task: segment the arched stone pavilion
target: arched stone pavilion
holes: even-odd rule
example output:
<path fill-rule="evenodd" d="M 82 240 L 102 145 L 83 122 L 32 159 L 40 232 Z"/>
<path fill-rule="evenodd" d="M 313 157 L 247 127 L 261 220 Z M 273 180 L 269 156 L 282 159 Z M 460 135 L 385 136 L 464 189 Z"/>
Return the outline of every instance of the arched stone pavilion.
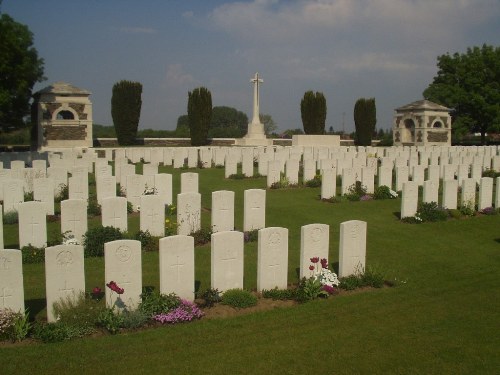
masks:
<path fill-rule="evenodd" d="M 451 122 L 450 109 L 427 100 L 420 100 L 395 109 L 393 125 L 393 138 L 394 146 L 403 146 L 407 145 L 416 146 L 439 145 L 442 146 L 451 145 Z"/>
<path fill-rule="evenodd" d="M 37 146 L 38 150 L 54 148 L 79 147 L 93 147 L 92 128 L 92 104 L 89 98 L 91 93 L 86 90 L 78 88 L 68 83 L 62 82 L 57 82 L 37 92 L 33 95 L 34 99 L 32 116 L 34 121 L 37 125 Z"/>

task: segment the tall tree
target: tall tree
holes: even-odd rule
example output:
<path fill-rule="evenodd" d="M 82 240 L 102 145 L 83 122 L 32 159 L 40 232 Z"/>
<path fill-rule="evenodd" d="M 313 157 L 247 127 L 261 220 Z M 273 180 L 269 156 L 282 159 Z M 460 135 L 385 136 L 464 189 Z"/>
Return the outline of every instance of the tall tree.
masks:
<path fill-rule="evenodd" d="M 142 103 L 141 95 L 142 93 L 142 83 L 123 80 L 114 85 L 113 88 L 111 106 L 112 117 L 117 137 L 118 143 L 121 145 L 133 145 L 136 139 L 139 122 Z"/>
<path fill-rule="evenodd" d="M 188 117 L 191 139 L 191 144 L 194 146 L 200 146 L 208 144 L 208 133 L 210 126 L 212 114 L 212 100 L 210 91 L 206 87 L 195 88 L 192 92 L 188 92 Z"/>
<path fill-rule="evenodd" d="M 278 128 L 277 124 L 274 121 L 271 115 L 265 114 L 261 114 L 259 115 L 260 121 L 264 126 L 264 131 L 266 135 L 270 135 L 275 132 Z"/>
<path fill-rule="evenodd" d="M 34 84 L 44 80 L 43 71 L 43 59 L 39 58 L 37 50 L 33 46 L 33 35 L 27 26 L 17 22 L 7 14 L 1 14 L 0 20 L 0 129 L 5 130 L 11 128 L 24 126 L 23 118 L 30 113 L 30 101 Z"/>
<path fill-rule="evenodd" d="M 209 137 L 214 138 L 218 137 L 221 138 L 225 137 L 230 138 L 239 138 L 245 135 L 248 123 L 248 118 L 246 114 L 234 108 L 225 106 L 217 106 L 213 107 L 209 133 Z"/>
<path fill-rule="evenodd" d="M 323 93 L 319 92 L 307 91 L 301 101 L 301 116 L 305 134 L 324 134 L 327 108 L 326 105 L 326 100 Z"/>
<path fill-rule="evenodd" d="M 432 82 L 423 93 L 424 98 L 445 106 L 452 108 L 453 130 L 457 134 L 464 131 L 481 133 L 481 140 L 484 145 L 486 132 L 491 131 L 499 131 L 500 127 L 500 48 L 485 44 L 481 47 L 468 48 L 466 53 L 462 54 L 456 53 L 452 55 L 448 53 L 437 57 L 438 74 L 434 78 Z"/>
<path fill-rule="evenodd" d="M 376 110 L 375 99 L 373 98 L 365 99 L 367 98 L 361 98 L 356 101 L 354 108 L 354 116 L 356 139 L 356 144 L 362 146 L 367 146 L 371 145 L 372 138 L 375 131 L 376 119 Z"/>

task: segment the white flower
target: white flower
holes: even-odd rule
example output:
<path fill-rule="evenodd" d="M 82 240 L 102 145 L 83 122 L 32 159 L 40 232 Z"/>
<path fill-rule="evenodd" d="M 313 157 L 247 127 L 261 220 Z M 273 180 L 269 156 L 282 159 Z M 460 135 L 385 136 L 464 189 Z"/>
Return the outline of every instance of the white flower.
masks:
<path fill-rule="evenodd" d="M 319 280 L 322 285 L 326 285 L 331 287 L 336 286 L 338 286 L 340 282 L 336 274 L 328 269 L 322 268 L 319 274 L 314 276 L 316 278 L 314 279 L 319 279 Z"/>
<path fill-rule="evenodd" d="M 391 189 L 389 191 L 391 195 L 393 198 L 397 198 L 398 197 L 398 193 L 394 191 Z"/>

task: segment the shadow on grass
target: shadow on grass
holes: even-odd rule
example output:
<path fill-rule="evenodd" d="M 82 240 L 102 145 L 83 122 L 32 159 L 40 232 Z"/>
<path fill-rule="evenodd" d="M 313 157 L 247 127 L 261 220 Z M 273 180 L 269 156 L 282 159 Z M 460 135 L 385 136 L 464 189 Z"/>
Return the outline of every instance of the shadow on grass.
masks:
<path fill-rule="evenodd" d="M 399 220 L 401 220 L 401 212 L 393 212 L 393 215 Z"/>
<path fill-rule="evenodd" d="M 40 312 L 46 308 L 46 300 L 45 298 L 41 298 L 39 299 L 34 299 L 26 300 L 25 304 L 25 308 L 29 311 L 30 318 L 32 321 L 36 315 L 37 316 Z"/>
<path fill-rule="evenodd" d="M 495 242 L 500 243 L 500 238 L 498 238 L 494 240 Z"/>

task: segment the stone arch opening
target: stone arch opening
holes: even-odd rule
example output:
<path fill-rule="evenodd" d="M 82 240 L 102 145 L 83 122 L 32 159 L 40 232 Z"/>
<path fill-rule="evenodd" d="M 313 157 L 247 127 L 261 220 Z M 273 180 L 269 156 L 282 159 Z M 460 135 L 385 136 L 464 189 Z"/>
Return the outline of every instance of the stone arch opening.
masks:
<path fill-rule="evenodd" d="M 74 120 L 75 118 L 75 117 L 74 113 L 68 110 L 60 110 L 56 115 L 56 119 L 59 120 Z"/>
<path fill-rule="evenodd" d="M 403 128 L 401 132 L 401 141 L 404 143 L 414 143 L 415 141 L 415 123 L 413 119 L 405 119 L 403 124 Z"/>
<path fill-rule="evenodd" d="M 433 123 L 433 128 L 443 128 L 443 125 L 441 121 L 437 121 Z"/>

